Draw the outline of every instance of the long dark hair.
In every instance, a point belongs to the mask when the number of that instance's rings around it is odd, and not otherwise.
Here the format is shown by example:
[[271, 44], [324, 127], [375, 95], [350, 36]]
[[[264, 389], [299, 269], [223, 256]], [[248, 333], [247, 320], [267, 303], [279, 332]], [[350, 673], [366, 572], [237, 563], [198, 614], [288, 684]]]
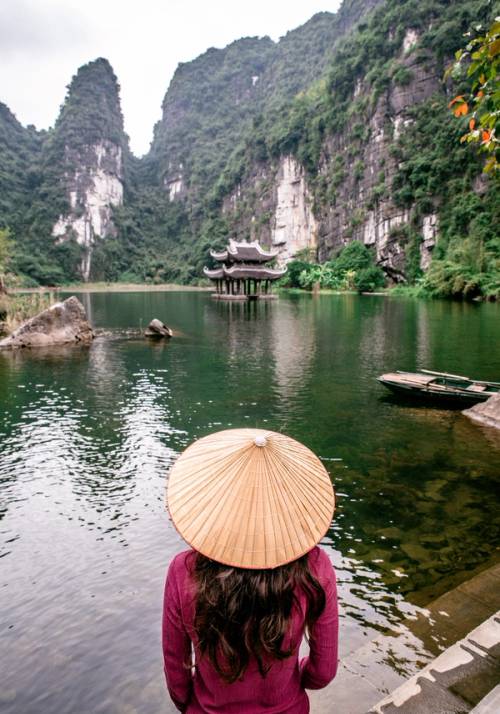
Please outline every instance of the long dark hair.
[[223, 565], [196, 553], [193, 575], [197, 586], [196, 594], [194, 627], [198, 640], [200, 653], [207, 656], [217, 672], [226, 682], [231, 683], [242, 677], [252, 656], [256, 659], [260, 673], [264, 678], [271, 667], [270, 660], [283, 660], [292, 655], [294, 648], [282, 649], [283, 641], [289, 627], [292, 611], [298, 588], [305, 594], [307, 605], [305, 624], [308, 632], [325, 607], [325, 593], [319, 582], [310, 572], [307, 554], [291, 563], [273, 569], [261, 570], [250, 570]]

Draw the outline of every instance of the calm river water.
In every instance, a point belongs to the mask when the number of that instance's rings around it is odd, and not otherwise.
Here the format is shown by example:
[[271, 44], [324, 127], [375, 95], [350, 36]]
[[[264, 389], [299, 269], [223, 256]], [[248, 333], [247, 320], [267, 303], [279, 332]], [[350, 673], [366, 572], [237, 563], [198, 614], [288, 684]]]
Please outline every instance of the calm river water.
[[[90, 348], [63, 348], [0, 354], [1, 605], [3, 674], [0, 683], [0, 711], [10, 714], [133, 714], [159, 714], [172, 711], [164, 688], [159, 638], [163, 577], [171, 557], [184, 547], [165, 514], [163, 500], [167, 468], [190, 441], [209, 432], [230, 427], [253, 426], [281, 430], [302, 441], [320, 455], [331, 474], [338, 496], [338, 511], [324, 544], [337, 568], [342, 606], [341, 654], [348, 653], [381, 631], [392, 631], [407, 616], [485, 563], [498, 547], [500, 524], [495, 498], [500, 480], [500, 440], [497, 434], [469, 422], [459, 411], [399, 404], [374, 379], [386, 370], [426, 368], [500, 380], [500, 304], [471, 305], [377, 297], [293, 295], [263, 304], [220, 304], [201, 291], [81, 294], [92, 323], [103, 333]], [[153, 317], [159, 317], [177, 332], [169, 343], [148, 343], [137, 331]]]

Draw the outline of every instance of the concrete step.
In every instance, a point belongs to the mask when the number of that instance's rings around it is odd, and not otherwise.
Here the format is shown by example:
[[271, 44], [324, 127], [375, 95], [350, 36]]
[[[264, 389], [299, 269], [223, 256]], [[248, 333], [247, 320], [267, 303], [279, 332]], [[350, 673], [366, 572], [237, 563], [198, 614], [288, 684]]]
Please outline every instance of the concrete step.
[[473, 630], [464, 638], [448, 648], [420, 672], [412, 677], [372, 708], [373, 714], [434, 714], [439, 711], [449, 714], [462, 714], [473, 711], [499, 712], [500, 708], [491, 709], [492, 703], [500, 696], [495, 691], [500, 680], [500, 610]]
[[[311, 714], [365, 714], [408, 680], [424, 670], [437, 656], [495, 613], [500, 603], [500, 564], [496, 564], [435, 600], [414, 619], [405, 621], [390, 634], [383, 634], [341, 659], [336, 679], [325, 689], [315, 692], [309, 692], [311, 703]], [[435, 708], [426, 710], [426, 714], [437, 714], [449, 710]], [[405, 710], [396, 709], [399, 713]], [[462, 711], [470, 711], [470, 707]]]
[[473, 709], [470, 714], [498, 714], [500, 711], [500, 683], [485, 697]]

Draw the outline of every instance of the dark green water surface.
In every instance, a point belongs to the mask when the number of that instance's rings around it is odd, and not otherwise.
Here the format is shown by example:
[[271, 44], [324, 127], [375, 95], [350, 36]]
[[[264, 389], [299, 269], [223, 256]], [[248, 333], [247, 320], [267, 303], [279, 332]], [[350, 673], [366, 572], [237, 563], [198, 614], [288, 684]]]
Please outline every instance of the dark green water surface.
[[[170, 558], [184, 546], [168, 520], [163, 504], [166, 469], [191, 440], [215, 430], [248, 425], [280, 430], [305, 443], [322, 458], [333, 479], [339, 500], [335, 521], [323, 543], [337, 568], [342, 611], [341, 654], [347, 654], [381, 631], [394, 631], [404, 618], [493, 558], [499, 543], [499, 517], [496, 497], [500, 479], [500, 436], [471, 422], [458, 411], [404, 404], [387, 396], [375, 376], [396, 369], [428, 368], [500, 381], [500, 306], [413, 301], [402, 298], [299, 295], [260, 304], [222, 304], [199, 292], [88, 293], [81, 296], [93, 325], [103, 332], [90, 348], [69, 347], [0, 354], [1, 608], [3, 674], [0, 683], [0, 710], [9, 714], [95, 713], [154, 714], [173, 711], [165, 694], [159, 641], [163, 580]], [[177, 332], [171, 342], [151, 343], [140, 337], [139, 328], [157, 316]]]

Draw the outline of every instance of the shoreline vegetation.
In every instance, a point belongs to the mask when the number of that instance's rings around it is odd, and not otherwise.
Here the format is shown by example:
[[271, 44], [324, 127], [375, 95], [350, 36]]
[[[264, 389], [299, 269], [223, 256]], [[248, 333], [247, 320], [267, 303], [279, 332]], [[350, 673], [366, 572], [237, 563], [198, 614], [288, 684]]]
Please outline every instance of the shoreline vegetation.
[[[160, 284], [138, 283], [112, 283], [96, 282], [94, 283], [76, 283], [58, 286], [40, 286], [36, 288], [11, 288], [8, 293], [0, 295], [0, 338], [7, 337], [23, 323], [58, 302], [60, 293], [74, 293], [79, 294], [100, 293], [175, 292], [213, 292], [213, 286], [197, 285], [186, 285], [171, 283]], [[365, 297], [393, 297], [433, 301], [438, 298], [424, 290], [421, 286], [409, 285], [400, 285], [369, 290], [357, 290], [349, 287], [341, 288], [324, 288], [315, 283], [311, 288], [277, 285], [276, 294], [295, 295], [308, 294], [312, 297], [323, 295], [359, 295]], [[497, 297], [477, 296], [471, 299], [456, 298], [451, 302], [497, 302]], [[443, 300], [450, 303], [450, 297]]]
[[[169, 283], [154, 284], [148, 283], [92, 282], [53, 286], [23, 287], [10, 288], [6, 296], [0, 297], [0, 316], [4, 300], [22, 296], [53, 295], [54, 297], [61, 293], [73, 292], [78, 293], [101, 293], [110, 292], [114, 293], [129, 292], [214, 292], [213, 286], [207, 285], [201, 285]], [[361, 291], [351, 288], [332, 288], [316, 287], [308, 288], [297, 286], [277, 285], [275, 291], [276, 295], [283, 294], [337, 295], [354, 295], [415, 298], [427, 300], [438, 300], [450, 301], [450, 298], [437, 298], [424, 290], [421, 286], [409, 285], [398, 285], [386, 287], [381, 287], [376, 290], [366, 290]], [[490, 297], [478, 296], [471, 301], [489, 302], [496, 302], [495, 298]], [[453, 302], [471, 302], [470, 299], [458, 298]]]
[[55, 293], [65, 293], [73, 291], [79, 293], [100, 292], [153, 292], [176, 291], [213, 291], [212, 287], [208, 285], [191, 285], [171, 283], [166, 283], [154, 284], [150, 283], [106, 282], [75, 283], [63, 284], [55, 286], [43, 286], [27, 288], [19, 287], [9, 289], [9, 295], [26, 294], [33, 294], [50, 292]]
[[0, 338], [10, 334], [19, 327], [22, 323], [46, 309], [56, 302], [54, 298], [54, 290], [43, 289], [21, 291], [13, 293], [14, 291], [0, 295]]
[[359, 241], [352, 241], [345, 246], [335, 258], [321, 263], [315, 263], [313, 253], [307, 250], [297, 254], [287, 265], [288, 271], [277, 283], [278, 287], [301, 289], [316, 291], [355, 292], [362, 294], [370, 293], [396, 295], [429, 299], [439, 298], [466, 301], [494, 301], [500, 299], [500, 271], [496, 270], [473, 275], [458, 271], [452, 266], [437, 268], [431, 266], [428, 272], [412, 281], [387, 285], [388, 276], [376, 262], [375, 252]]
[[[277, 292], [320, 294], [352, 294], [407, 297], [420, 299], [451, 298], [476, 302], [489, 300], [494, 302], [500, 295], [500, 283], [489, 294], [473, 289], [467, 292], [461, 289], [451, 293], [429, 289], [425, 282], [392, 286], [387, 286], [384, 271], [376, 264], [374, 253], [360, 241], [353, 241], [344, 247], [335, 259], [320, 264], [314, 262], [310, 251], [303, 251], [287, 264], [288, 271], [276, 284]], [[21, 324], [56, 302], [59, 293], [122, 292], [144, 292], [189, 291], [212, 292], [214, 287], [199, 279], [202, 284], [148, 283], [115, 282], [70, 283], [66, 285], [30, 287], [14, 286], [0, 296], [0, 335], [9, 334]]]

